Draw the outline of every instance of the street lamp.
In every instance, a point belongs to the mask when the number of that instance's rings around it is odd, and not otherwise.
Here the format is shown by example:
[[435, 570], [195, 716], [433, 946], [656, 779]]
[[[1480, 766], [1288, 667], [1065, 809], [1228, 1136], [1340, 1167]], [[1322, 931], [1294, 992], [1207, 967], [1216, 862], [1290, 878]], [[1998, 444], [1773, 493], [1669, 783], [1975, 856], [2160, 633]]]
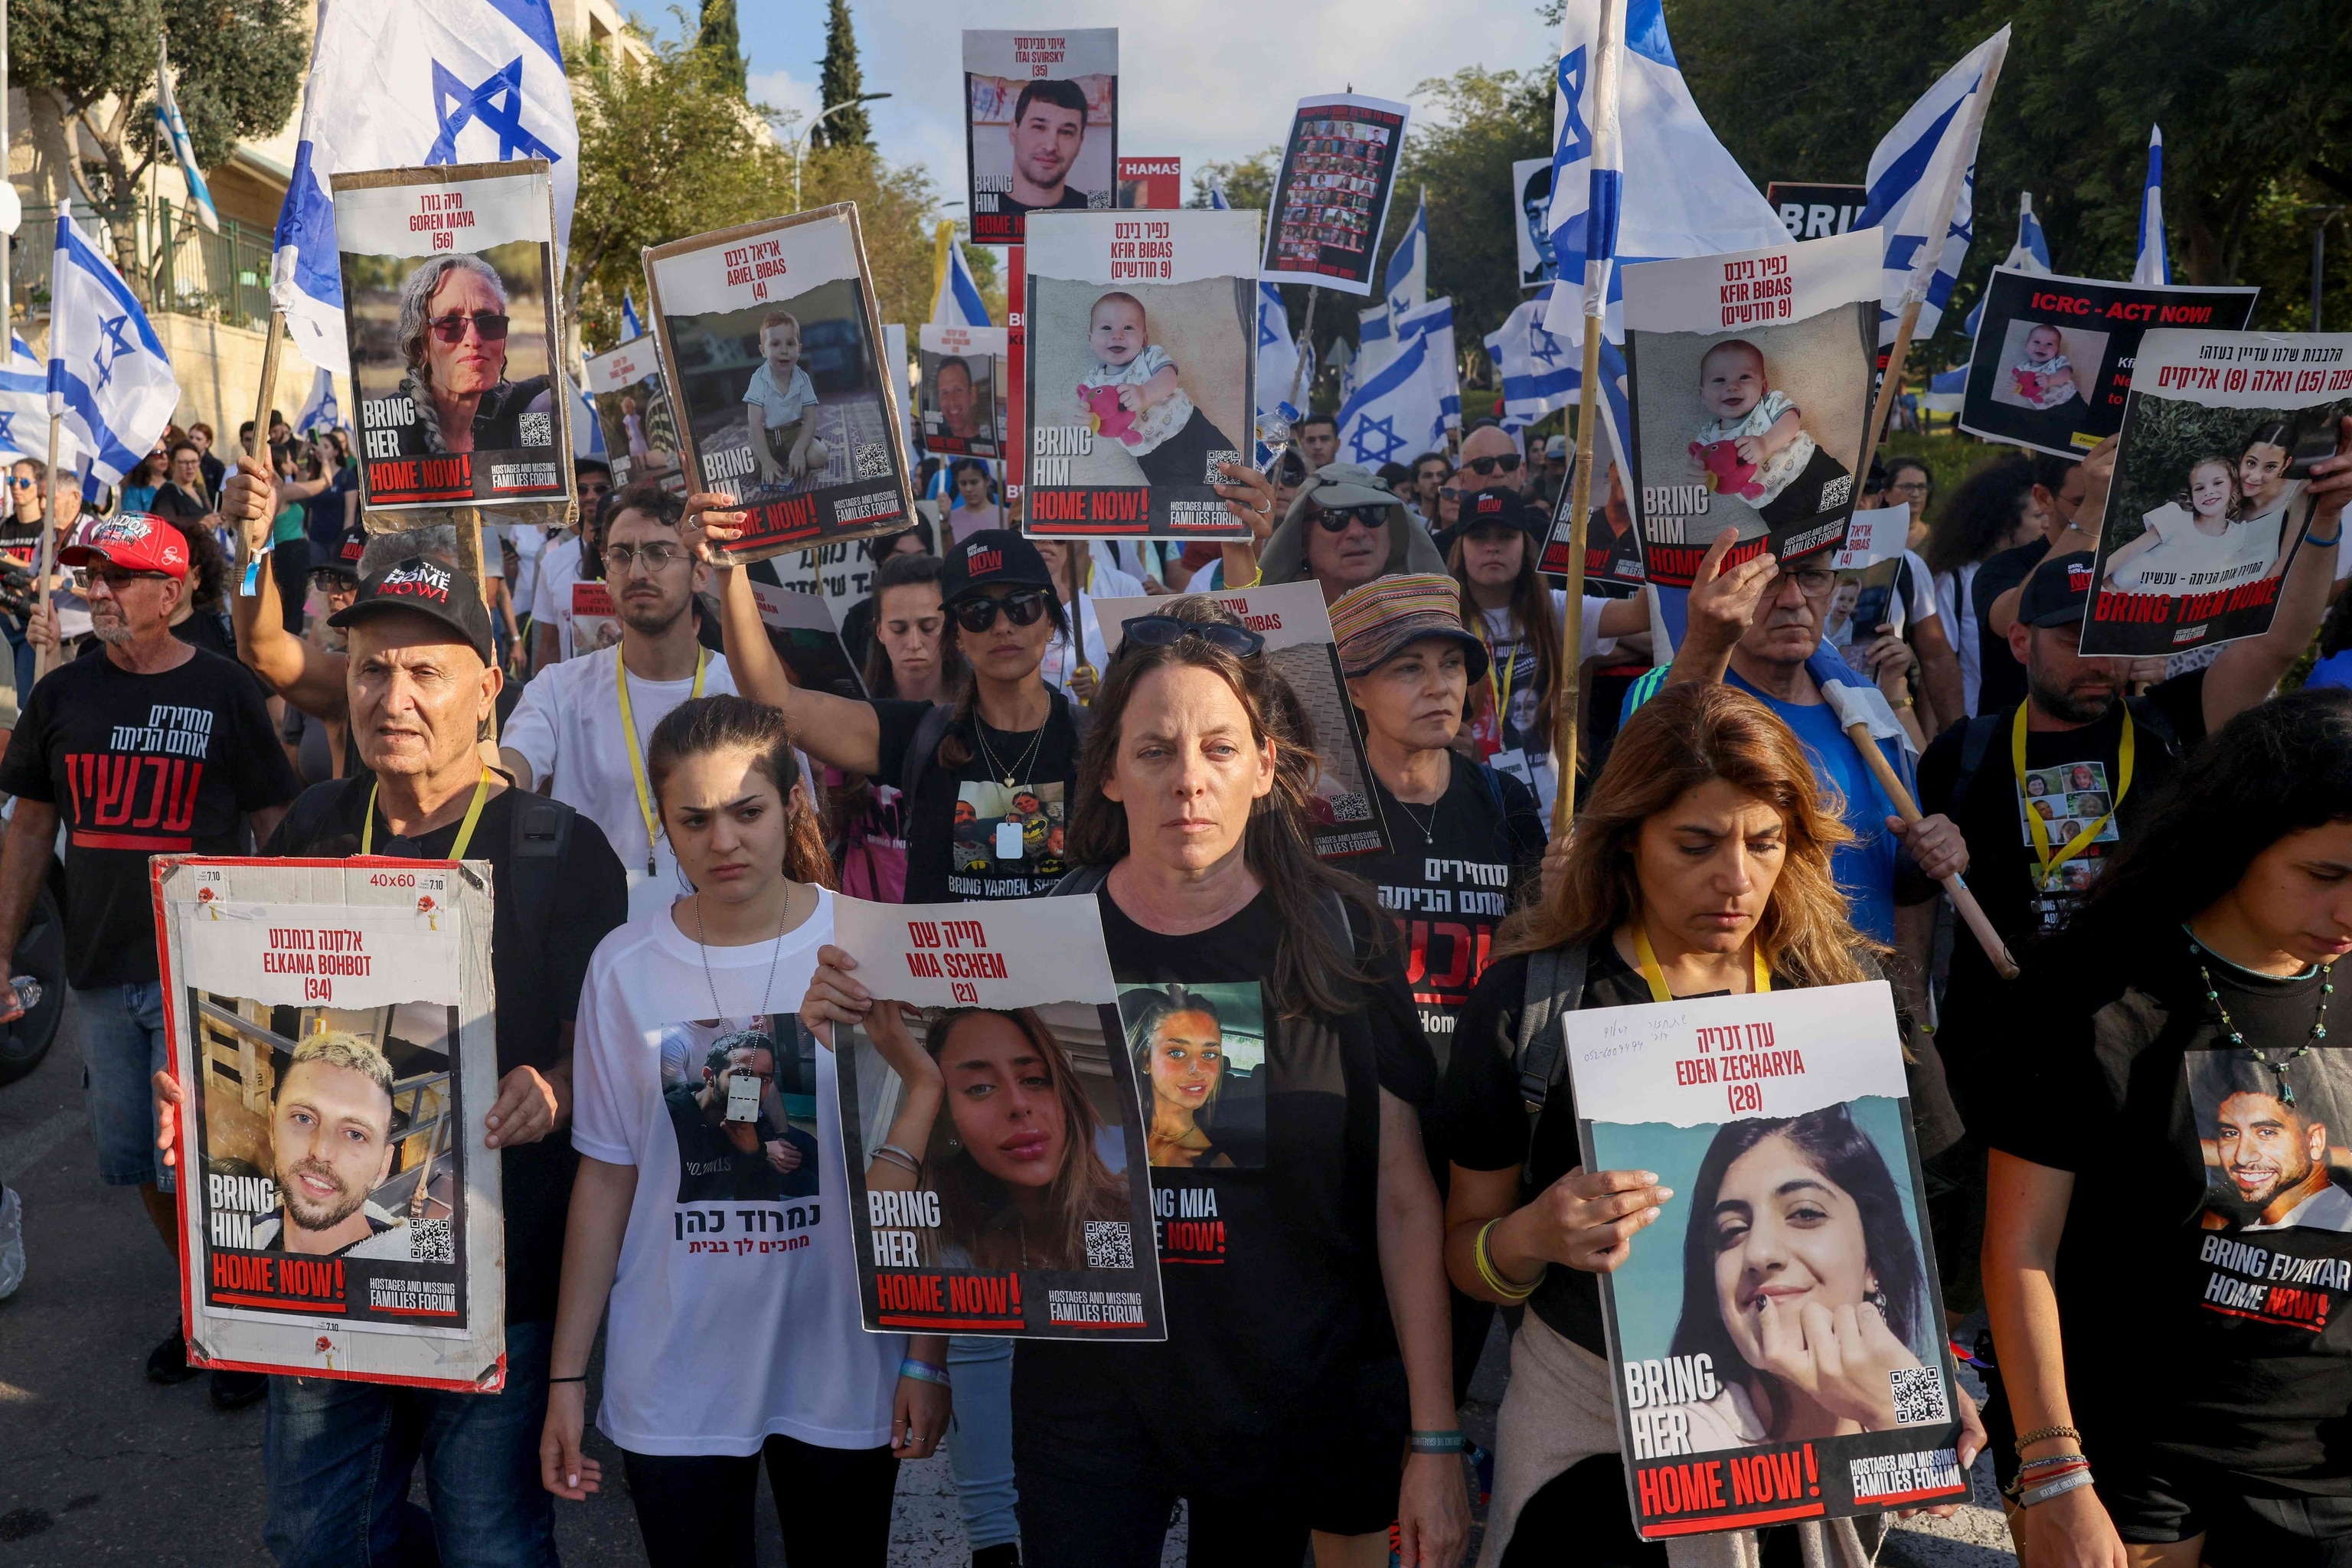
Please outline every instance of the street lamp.
[[826, 107], [809, 122], [793, 142], [794, 190], [794, 206], [797, 211], [802, 205], [802, 189], [801, 177], [803, 159], [814, 132], [829, 116], [843, 110], [892, 97], [888, 92], [861, 94], [853, 99]]
[[2306, 208], [2307, 215], [2314, 218], [2312, 244], [2312, 265], [2310, 291], [2311, 311], [2311, 331], [2316, 333], [2322, 331], [2324, 274], [2326, 255], [2326, 232], [2328, 225], [2347, 210], [2342, 205]]

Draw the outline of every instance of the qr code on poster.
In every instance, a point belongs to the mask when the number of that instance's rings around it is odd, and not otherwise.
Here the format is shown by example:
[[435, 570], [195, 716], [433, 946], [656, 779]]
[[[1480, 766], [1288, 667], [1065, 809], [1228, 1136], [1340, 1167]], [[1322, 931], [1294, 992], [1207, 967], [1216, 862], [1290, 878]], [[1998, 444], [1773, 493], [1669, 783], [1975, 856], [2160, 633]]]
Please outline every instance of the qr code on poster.
[[1895, 1405], [1896, 1426], [1946, 1423], [1951, 1418], [1940, 1367], [1921, 1366], [1893, 1369], [1888, 1373]]
[[858, 444], [856, 452], [856, 478], [861, 481], [887, 478], [892, 473], [889, 449], [886, 444]]
[[409, 1261], [418, 1263], [455, 1264], [455, 1258], [451, 1221], [445, 1219], [417, 1219], [410, 1222]]
[[1124, 1221], [1090, 1220], [1084, 1223], [1084, 1239], [1087, 1268], [1129, 1269], [1135, 1268], [1130, 1225]]
[[1362, 793], [1343, 791], [1328, 796], [1327, 800], [1335, 820], [1341, 822], [1356, 822], [1367, 820], [1370, 817], [1370, 807], [1367, 797]]
[[553, 445], [552, 418], [551, 414], [544, 412], [520, 414], [518, 417], [518, 441], [524, 447], [548, 447]]
[[1202, 482], [1212, 484], [1228, 482], [1221, 465], [1226, 463], [1240, 464], [1241, 454], [1235, 449], [1214, 449], [1206, 454]]

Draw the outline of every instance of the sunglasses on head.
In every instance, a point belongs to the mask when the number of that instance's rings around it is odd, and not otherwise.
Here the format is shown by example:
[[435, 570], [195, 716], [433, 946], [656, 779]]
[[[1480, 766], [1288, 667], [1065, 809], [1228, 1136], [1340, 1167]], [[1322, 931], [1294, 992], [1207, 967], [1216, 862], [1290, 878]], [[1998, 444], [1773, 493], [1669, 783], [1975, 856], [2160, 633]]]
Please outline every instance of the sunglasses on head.
[[437, 339], [445, 343], [454, 344], [462, 342], [470, 324], [476, 331], [484, 342], [504, 341], [509, 333], [510, 319], [507, 314], [491, 312], [476, 312], [471, 314], [459, 313], [428, 320], [426, 324]]
[[1123, 644], [1154, 647], [1171, 647], [1188, 637], [1242, 658], [1255, 657], [1265, 649], [1264, 636], [1243, 627], [1221, 622], [1195, 622], [1167, 616], [1147, 616], [1128, 621], [1122, 629]]
[[1487, 477], [1498, 472], [1507, 475], [1517, 472], [1521, 464], [1521, 457], [1515, 453], [1466, 459], [1463, 466], [1471, 469], [1482, 477]]
[[1379, 503], [1343, 508], [1324, 510], [1318, 513], [1315, 521], [1323, 531], [1335, 534], [1344, 531], [1351, 522], [1359, 523], [1369, 531], [1377, 531], [1386, 527], [1388, 508]]
[[993, 626], [1001, 610], [1013, 626], [1028, 626], [1035, 624], [1045, 613], [1045, 597], [1041, 590], [1024, 589], [998, 597], [981, 595], [960, 600], [950, 611], [961, 629], [974, 634], [984, 633]]

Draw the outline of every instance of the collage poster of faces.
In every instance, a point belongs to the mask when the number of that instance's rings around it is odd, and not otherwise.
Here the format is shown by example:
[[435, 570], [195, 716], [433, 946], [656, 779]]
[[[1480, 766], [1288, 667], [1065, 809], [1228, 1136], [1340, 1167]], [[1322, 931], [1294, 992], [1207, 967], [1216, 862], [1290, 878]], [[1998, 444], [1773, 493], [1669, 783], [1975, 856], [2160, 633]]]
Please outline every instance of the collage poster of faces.
[[1025, 266], [1025, 531], [1039, 537], [1246, 538], [1248, 531], [1213, 488], [1225, 480], [1221, 464], [1244, 462], [1253, 442], [1258, 214], [1252, 210], [1043, 214], [1029, 225]]
[[837, 1051], [842, 1126], [866, 1328], [877, 1331], [948, 1332], [1095, 1341], [1165, 1339], [1143, 1114], [1094, 899], [1042, 899], [1018, 906], [875, 904], [838, 899], [835, 941], [854, 956], [877, 1004], [861, 1026], [837, 1026]]
[[679, 445], [674, 415], [661, 376], [656, 343], [646, 336], [585, 360], [586, 387], [597, 415], [616, 489], [636, 482], [655, 482], [671, 492], [684, 494], [685, 479], [679, 466]]
[[2034, 274], [2001, 268], [1989, 275], [1959, 419], [1962, 430], [1993, 440], [2076, 458], [2120, 428], [2141, 338], [2150, 328], [2169, 327], [2231, 332], [2244, 328], [2259, 290], [2254, 288], [2172, 288]]
[[644, 257], [664, 375], [678, 419], [687, 470], [695, 489], [730, 494], [747, 513], [744, 536], [727, 553], [739, 563], [764, 559], [790, 550], [900, 531], [914, 515], [904, 431], [896, 399], [906, 389], [883, 366], [883, 337], [854, 204], [838, 205], [646, 248]]
[[1883, 982], [1570, 1013], [1567, 1041], [1586, 1169], [1653, 1171], [1674, 1195], [1601, 1286], [1622, 1448], [1636, 1522], [1645, 1539], [1773, 1521], [1875, 1511], [1967, 1494], [1957, 1455], [1959, 1423], [1892, 994]]
[[1727, 526], [1739, 533], [1726, 567], [1769, 551], [1785, 563], [1838, 548], [1855, 501], [1874, 375], [1881, 254], [1874, 230], [1764, 249], [1628, 267], [1624, 272], [1624, 313], [1632, 411], [1630, 500], [1639, 525], [1649, 582], [1686, 587], [1714, 538]]
[[335, 216], [360, 447], [362, 505], [373, 510], [465, 504], [561, 518], [573, 489], [568, 404], [552, 369], [560, 361], [554, 278], [552, 185], [543, 160], [333, 175]]
[[1307, 283], [1362, 296], [1373, 292], [1372, 272], [1405, 135], [1410, 106], [1405, 103], [1349, 94], [1302, 99], [1297, 105], [1273, 198], [1261, 276], [1266, 279]]
[[2335, 453], [2340, 417], [2352, 413], [2352, 334], [2277, 334], [2158, 330], [2140, 339], [2081, 647], [2084, 655], [2162, 656], [2263, 633], [2271, 625], [2284, 577], [2303, 539], [2310, 508], [2304, 492], [2312, 464]]
[[178, 1165], [190, 1335], [215, 1362], [317, 1375], [424, 1377], [465, 1388], [497, 1363], [503, 1347], [499, 1162], [481, 1142], [498, 1074], [487, 988], [490, 899], [470, 876], [448, 863], [375, 860], [363, 871], [263, 862], [158, 858], [155, 872], [164, 912], [164, 985], [176, 1075], [191, 1089]]
[[980, 245], [1022, 245], [1026, 216], [1033, 211], [1111, 210], [1118, 193], [1118, 30], [1106, 28], [1050, 32], [967, 30], [962, 33], [971, 240]]

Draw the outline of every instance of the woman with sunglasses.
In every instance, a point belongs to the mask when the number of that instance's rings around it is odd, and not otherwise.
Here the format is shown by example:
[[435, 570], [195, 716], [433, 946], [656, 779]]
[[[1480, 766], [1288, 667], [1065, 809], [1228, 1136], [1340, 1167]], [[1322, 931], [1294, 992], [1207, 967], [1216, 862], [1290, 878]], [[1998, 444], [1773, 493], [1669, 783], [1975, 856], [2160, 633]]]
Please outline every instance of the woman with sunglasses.
[[151, 512], [155, 496], [167, 478], [169, 460], [164, 442], [160, 437], [154, 447], [124, 479], [120, 493], [121, 510], [127, 514]]
[[403, 455], [437, 455], [520, 448], [520, 417], [552, 408], [551, 381], [544, 374], [514, 383], [506, 378], [509, 321], [506, 286], [488, 263], [473, 255], [435, 257], [416, 268], [400, 287], [396, 339], [408, 366], [399, 389], [415, 410], [415, 424], [403, 428]]
[[1260, 553], [1265, 581], [1276, 583], [1311, 579], [1320, 584], [1327, 603], [1377, 577], [1402, 573], [1442, 573], [1445, 565], [1433, 542], [1400, 497], [1383, 486], [1370, 469], [1358, 464], [1332, 463], [1322, 468], [1304, 485]]

